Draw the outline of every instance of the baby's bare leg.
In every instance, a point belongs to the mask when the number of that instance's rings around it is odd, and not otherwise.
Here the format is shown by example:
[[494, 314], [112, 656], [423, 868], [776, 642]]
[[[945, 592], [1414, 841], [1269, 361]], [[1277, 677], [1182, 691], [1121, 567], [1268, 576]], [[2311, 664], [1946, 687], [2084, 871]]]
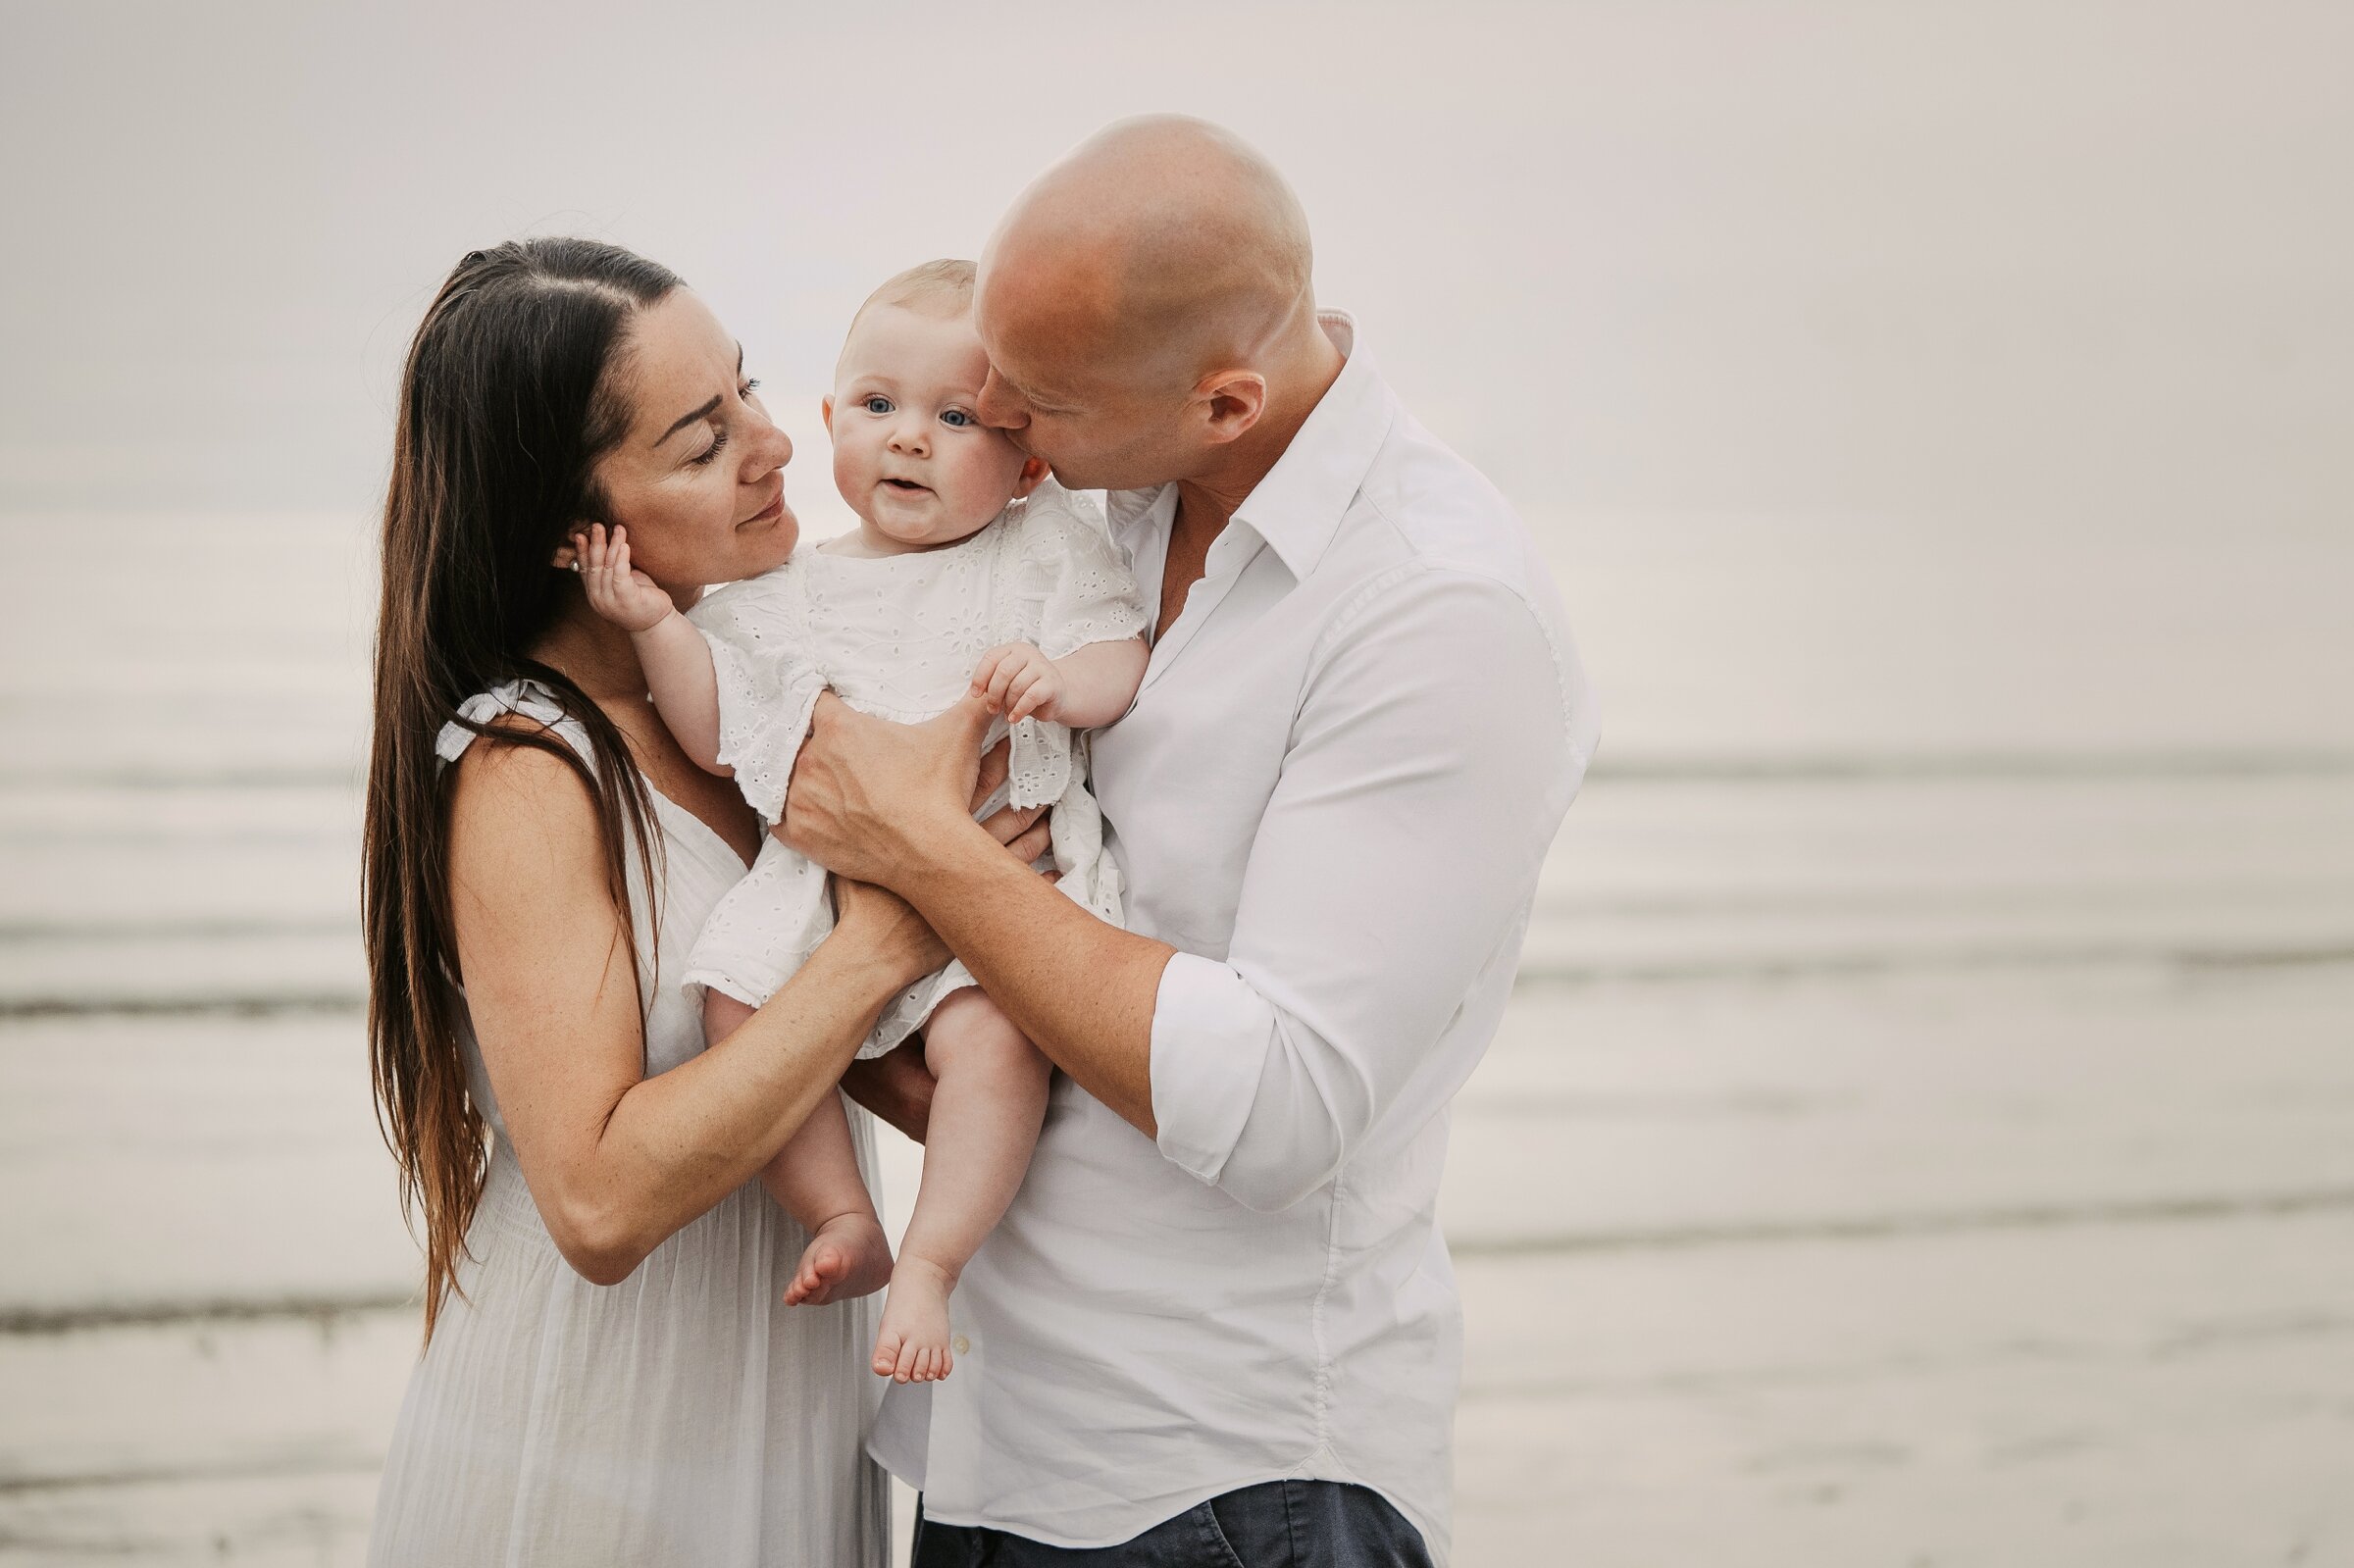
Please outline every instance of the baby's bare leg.
[[[794, 1135], [761, 1172], [761, 1182], [771, 1195], [811, 1236], [783, 1300], [789, 1305], [819, 1305], [880, 1290], [892, 1273], [889, 1244], [860, 1173], [840, 1093], [825, 1096]], [[704, 1012], [706, 1041], [721, 1041], [754, 1012], [748, 1004], [716, 990], [706, 990]]]
[[952, 993], [933, 1014], [925, 1030], [927, 1062], [938, 1081], [930, 1114], [922, 1180], [884, 1310], [872, 1368], [900, 1382], [929, 1382], [947, 1376], [953, 1363], [949, 1341], [948, 1299], [962, 1269], [1010, 1202], [1026, 1172], [1045, 1111], [1050, 1065], [981, 990], [969, 987]]

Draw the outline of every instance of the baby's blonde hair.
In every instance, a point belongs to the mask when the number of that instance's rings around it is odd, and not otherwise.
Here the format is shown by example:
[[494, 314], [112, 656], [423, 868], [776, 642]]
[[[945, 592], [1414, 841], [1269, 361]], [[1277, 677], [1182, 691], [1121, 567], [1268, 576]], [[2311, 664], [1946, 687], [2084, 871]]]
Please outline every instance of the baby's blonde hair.
[[978, 264], [965, 259], [944, 258], [926, 262], [896, 274], [872, 291], [850, 323], [852, 331], [865, 313], [878, 306], [893, 306], [947, 318], [960, 317], [971, 311]]

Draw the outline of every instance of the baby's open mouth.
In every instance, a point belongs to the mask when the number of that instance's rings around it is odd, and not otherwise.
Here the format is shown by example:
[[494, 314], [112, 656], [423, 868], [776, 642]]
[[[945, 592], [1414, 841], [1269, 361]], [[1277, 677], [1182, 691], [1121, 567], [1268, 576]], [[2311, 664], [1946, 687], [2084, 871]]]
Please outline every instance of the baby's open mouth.
[[929, 487], [913, 481], [899, 479], [886, 479], [883, 482], [890, 486], [904, 492], [917, 492], [927, 490]]

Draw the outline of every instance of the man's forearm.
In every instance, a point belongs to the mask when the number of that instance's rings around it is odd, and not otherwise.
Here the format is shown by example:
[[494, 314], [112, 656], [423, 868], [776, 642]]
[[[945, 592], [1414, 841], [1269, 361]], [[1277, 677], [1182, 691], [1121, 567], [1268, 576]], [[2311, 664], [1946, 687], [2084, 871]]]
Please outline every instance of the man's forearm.
[[989, 835], [977, 827], [945, 839], [895, 889], [911, 902], [973, 974], [992, 999], [1059, 1069], [1149, 1137], [1158, 1135], [1151, 1105], [1151, 1055], [1152, 1022], [1161, 972], [1175, 951], [1168, 945], [1107, 925], [1006, 855]]

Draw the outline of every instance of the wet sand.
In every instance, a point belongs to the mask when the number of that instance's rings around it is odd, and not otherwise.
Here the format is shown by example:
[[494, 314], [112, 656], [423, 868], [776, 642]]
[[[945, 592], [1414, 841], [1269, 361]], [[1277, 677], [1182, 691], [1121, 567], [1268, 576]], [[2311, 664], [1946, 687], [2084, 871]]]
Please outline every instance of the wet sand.
[[[2077, 754], [1982, 746], [1968, 753], [1607, 753], [1549, 862], [1515, 1001], [1492, 1053], [1459, 1099], [1443, 1218], [1458, 1258], [1469, 1324], [1458, 1457], [1460, 1563], [2174, 1564], [2354, 1562], [2354, 767], [2325, 747]], [[415, 1345], [414, 1265], [367, 1101], [354, 911], [365, 529], [351, 520], [144, 527], [125, 589], [144, 632], [128, 643], [45, 604], [13, 626], [0, 726], [0, 1562], [356, 1563], [385, 1438]], [[53, 580], [103, 569], [110, 541], [10, 525], [13, 553], [46, 550]], [[894, 1206], [913, 1192], [916, 1151], [886, 1136]]]

